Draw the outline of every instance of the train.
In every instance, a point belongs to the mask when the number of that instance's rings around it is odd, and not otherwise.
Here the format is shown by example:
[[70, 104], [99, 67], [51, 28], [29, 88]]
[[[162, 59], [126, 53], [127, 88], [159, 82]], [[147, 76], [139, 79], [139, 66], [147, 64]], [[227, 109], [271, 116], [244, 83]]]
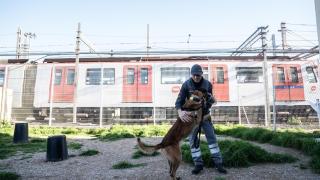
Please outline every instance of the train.
[[276, 107], [277, 118], [277, 122], [285, 122], [291, 117], [295, 117], [312, 122], [317, 120], [315, 111], [309, 104], [320, 98], [317, 60], [293, 59], [287, 56], [267, 56], [267, 73], [268, 89], [264, 87], [263, 56], [213, 56], [165, 57], [130, 57], [80, 58], [76, 68], [75, 58], [48, 58], [40, 62], [30, 61], [26, 59], [12, 59], [2, 60], [0, 66], [1, 110], [1, 118], [42, 122], [47, 122], [51, 110], [55, 122], [71, 122], [74, 103], [77, 108], [77, 119], [79, 123], [99, 123], [99, 114], [102, 109], [102, 120], [104, 124], [116, 122], [158, 122], [175, 120], [177, 115], [174, 105], [183, 82], [189, 78], [192, 65], [197, 64], [201, 65], [204, 73], [203, 77], [209, 80], [213, 86], [213, 94], [217, 100], [217, 104], [212, 107], [211, 114], [213, 120], [219, 122], [239, 122], [239, 110], [241, 115], [245, 114], [247, 119], [252, 123], [263, 123], [265, 116], [264, 110], [266, 95], [266, 91], [268, 91], [271, 112], [273, 103]]

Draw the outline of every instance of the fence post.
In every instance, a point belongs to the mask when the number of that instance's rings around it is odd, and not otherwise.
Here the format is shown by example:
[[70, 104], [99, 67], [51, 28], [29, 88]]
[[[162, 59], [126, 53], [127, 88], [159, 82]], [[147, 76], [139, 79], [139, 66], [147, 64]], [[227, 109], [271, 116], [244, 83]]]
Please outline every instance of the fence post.
[[101, 71], [100, 78], [100, 109], [99, 114], [100, 112], [99, 117], [99, 125], [100, 129], [102, 127], [103, 111], [103, 65], [101, 61], [100, 64]]
[[49, 112], [50, 110], [49, 115], [49, 126], [53, 125], [52, 124], [52, 117], [53, 105], [54, 89], [55, 73], [55, 64], [53, 64], [51, 77], [50, 94], [50, 101]]

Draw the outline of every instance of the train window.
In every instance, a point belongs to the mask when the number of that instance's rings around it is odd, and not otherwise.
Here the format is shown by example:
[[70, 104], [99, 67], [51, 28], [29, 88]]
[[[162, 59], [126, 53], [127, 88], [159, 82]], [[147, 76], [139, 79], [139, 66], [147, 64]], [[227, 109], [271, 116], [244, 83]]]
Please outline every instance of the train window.
[[167, 67], [165, 68], [161, 68], [161, 83], [164, 84], [181, 84], [185, 81], [190, 77], [190, 68], [188, 67]]
[[140, 74], [141, 84], [148, 84], [148, 68], [141, 68]]
[[223, 67], [216, 67], [217, 77], [217, 83], [219, 84], [223, 84], [224, 82], [224, 72]]
[[278, 82], [283, 83], [285, 82], [285, 78], [284, 69], [283, 67], [277, 67], [277, 74], [278, 80], [277, 78]]
[[135, 71], [134, 73], [135, 69], [133, 68], [128, 68], [127, 73], [127, 84], [134, 84], [135, 76]]
[[71, 85], [74, 84], [75, 72], [75, 70], [73, 69], [68, 69], [67, 72], [67, 85]]
[[297, 67], [290, 67], [291, 81], [293, 83], [298, 83], [299, 81], [298, 76], [298, 72]]
[[238, 83], [261, 83], [263, 78], [262, 75], [262, 68], [260, 67], [236, 67], [237, 74], [236, 76]]
[[60, 85], [61, 84], [62, 74], [62, 69], [56, 69], [55, 74], [55, 78], [54, 85]]
[[99, 85], [101, 80], [101, 69], [99, 68], [89, 68], [87, 69], [86, 78], [86, 85]]
[[111, 85], [115, 84], [115, 69], [113, 68], [104, 68], [103, 73], [103, 84], [106, 85]]
[[307, 78], [309, 83], [317, 83], [317, 80], [315, 75], [314, 70], [312, 67], [308, 67], [306, 68], [307, 74]]
[[5, 71], [4, 69], [0, 69], [0, 86], [3, 86], [4, 85]]
[[203, 77], [204, 79], [208, 79], [208, 67], [202, 67], [203, 73]]

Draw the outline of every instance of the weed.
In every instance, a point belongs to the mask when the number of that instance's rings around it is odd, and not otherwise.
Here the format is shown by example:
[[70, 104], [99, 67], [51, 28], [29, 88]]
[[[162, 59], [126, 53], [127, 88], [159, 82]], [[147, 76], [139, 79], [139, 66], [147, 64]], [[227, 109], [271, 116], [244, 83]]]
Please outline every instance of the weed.
[[132, 156], [132, 159], [138, 159], [144, 156], [156, 156], [160, 154], [159, 152], [155, 152], [151, 154], [146, 154], [139, 150], [138, 150], [134, 152]]
[[76, 149], [81, 149], [81, 148], [83, 145], [81, 143], [71, 142], [69, 143], [68, 144], [68, 148], [78, 150]]
[[18, 174], [10, 172], [0, 172], [0, 180], [16, 180], [20, 178], [20, 176]]
[[296, 116], [291, 116], [293, 117], [289, 117], [287, 123], [290, 125], [301, 125], [302, 124], [301, 120], [302, 119]]
[[225, 180], [227, 178], [222, 177], [218, 176], [220, 177], [215, 177], [215, 179], [213, 180]]
[[82, 156], [92, 156], [100, 153], [99, 152], [99, 151], [92, 149], [88, 149], [90, 150], [84, 151], [79, 155]]
[[137, 167], [144, 166], [146, 165], [142, 163], [143, 164], [133, 164], [126, 161], [122, 161], [112, 166], [113, 169], [124, 169]]

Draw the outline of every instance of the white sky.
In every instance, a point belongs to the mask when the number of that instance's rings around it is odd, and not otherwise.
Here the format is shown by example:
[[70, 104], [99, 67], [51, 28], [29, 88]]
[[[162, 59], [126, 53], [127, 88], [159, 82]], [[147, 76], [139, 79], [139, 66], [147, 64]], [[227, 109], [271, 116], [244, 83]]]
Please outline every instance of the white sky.
[[[292, 31], [288, 35], [288, 44], [293, 47], [312, 47], [318, 44], [317, 39], [314, 0], [215, 0], [163, 0], [159, 1], [151, 0], [112, 0], [108, 1], [94, 0], [87, 1], [81, 0], [59, 0], [51, 1], [29, 0], [0, 0], [0, 53], [15, 52], [17, 27], [20, 26], [23, 32], [31, 32], [37, 35], [36, 39], [31, 40], [31, 51], [74, 51], [77, 23], [81, 22], [83, 37], [93, 45], [97, 51], [122, 50], [144, 50], [146, 46], [146, 26], [150, 23], [150, 43], [153, 50], [198, 49], [227, 48], [236, 48], [260, 26], [269, 25], [268, 43], [271, 47], [271, 34], [275, 33], [278, 46], [281, 40], [279, 31], [281, 22], [287, 22], [287, 28]], [[88, 50], [83, 44], [80, 50]], [[191, 35], [189, 44], [187, 43], [189, 34]]]

